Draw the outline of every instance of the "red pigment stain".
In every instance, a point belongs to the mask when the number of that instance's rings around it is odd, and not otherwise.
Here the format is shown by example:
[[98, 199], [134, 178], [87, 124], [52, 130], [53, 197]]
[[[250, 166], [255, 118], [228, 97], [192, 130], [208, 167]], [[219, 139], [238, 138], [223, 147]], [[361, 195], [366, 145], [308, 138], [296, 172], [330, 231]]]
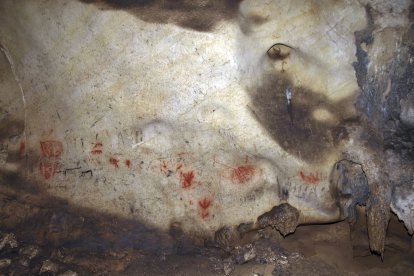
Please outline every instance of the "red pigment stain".
[[206, 198], [203, 199], [198, 202], [199, 206], [203, 209], [207, 209], [209, 208], [211, 204], [211, 200], [209, 200]]
[[232, 169], [231, 176], [231, 178], [233, 182], [244, 183], [250, 181], [255, 174], [256, 170], [254, 166], [250, 165], [244, 165], [236, 168]]
[[203, 219], [207, 218], [209, 216], [209, 212], [205, 210], [201, 210], [200, 213], [200, 217]]
[[109, 161], [110, 163], [116, 167], [114, 168], [119, 168], [119, 164], [118, 166], [119, 160], [112, 157], [109, 159]]
[[320, 177], [319, 179], [318, 173], [313, 174], [313, 173], [308, 174], [310, 175], [306, 175], [303, 171], [299, 171], [299, 173], [298, 173], [302, 180], [303, 181], [306, 183], [311, 184], [318, 184], [320, 181]]
[[41, 162], [39, 168], [40, 172], [44, 177], [46, 180], [49, 179], [53, 177], [55, 173], [57, 168], [57, 164], [56, 162], [42, 161]]
[[126, 159], [125, 164], [129, 169], [131, 166], [131, 161], [130, 160], [127, 160]]
[[176, 168], [176, 171], [180, 170], [182, 168], [182, 164], [178, 164]]
[[186, 173], [181, 172], [180, 175], [182, 186], [183, 188], [187, 188], [191, 186], [192, 184], [192, 182], [195, 176], [193, 171], [188, 171], [190, 172], [184, 172]]
[[203, 219], [207, 218], [209, 216], [209, 212], [208, 209], [211, 205], [211, 200], [207, 199], [208, 198], [204, 198], [198, 201], [199, 208], [200, 206], [199, 213], [200, 217]]
[[101, 154], [103, 153], [102, 148], [103, 144], [101, 142], [97, 142], [99, 143], [96, 143], [93, 147], [91, 151], [91, 153], [95, 155], [97, 154]]
[[49, 140], [45, 141], [40, 141], [40, 144], [43, 157], [60, 157], [60, 156], [63, 152], [63, 144], [59, 141], [52, 140]]
[[22, 141], [20, 144], [19, 149], [19, 154], [20, 156], [24, 155], [26, 147], [25, 142]]

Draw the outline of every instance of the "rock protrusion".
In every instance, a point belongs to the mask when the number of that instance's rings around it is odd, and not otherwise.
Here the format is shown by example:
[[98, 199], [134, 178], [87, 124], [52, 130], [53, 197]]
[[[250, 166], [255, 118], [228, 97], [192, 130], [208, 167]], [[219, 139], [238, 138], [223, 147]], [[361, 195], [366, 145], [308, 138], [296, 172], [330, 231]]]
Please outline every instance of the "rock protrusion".
[[283, 204], [273, 207], [271, 211], [267, 212], [260, 216], [259, 216], [257, 221], [260, 228], [264, 228], [270, 226], [274, 228], [280, 232], [284, 236], [294, 232], [299, 223], [299, 219], [300, 215], [299, 211], [288, 203], [283, 203]]
[[14, 234], [12, 233], [8, 233], [3, 235], [0, 241], [0, 250], [1, 250], [7, 246], [11, 247], [9, 248], [14, 248], [18, 247], [18, 242], [17, 242]]
[[20, 255], [19, 263], [23, 266], [27, 267], [30, 265], [30, 261], [39, 255], [41, 249], [37, 246], [33, 245], [27, 245], [29, 246], [22, 247], [19, 251], [19, 257]]
[[39, 274], [46, 273], [50, 273], [54, 274], [58, 272], [60, 266], [50, 260], [45, 260], [42, 264]]
[[216, 245], [217, 246], [227, 251], [228, 251], [238, 243], [240, 239], [239, 235], [237, 231], [234, 227], [230, 227], [226, 226], [219, 229], [219, 230], [215, 232], [214, 241]]
[[11, 264], [12, 260], [8, 258], [4, 258], [6, 259], [0, 259], [0, 269], [6, 268], [7, 267]]
[[347, 220], [353, 224], [356, 220], [356, 206], [358, 205], [365, 206], [370, 192], [366, 175], [362, 168], [362, 165], [349, 160], [340, 160], [335, 164], [332, 172], [330, 181], [332, 196], [337, 199], [341, 212], [341, 218]]
[[390, 198], [389, 193], [386, 189], [386, 187], [382, 187], [379, 185], [371, 185], [371, 188], [376, 188], [372, 191], [367, 203], [367, 224], [370, 247], [371, 251], [375, 252], [379, 254], [383, 257], [384, 250], [385, 246], [386, 233], [391, 214], [390, 211]]

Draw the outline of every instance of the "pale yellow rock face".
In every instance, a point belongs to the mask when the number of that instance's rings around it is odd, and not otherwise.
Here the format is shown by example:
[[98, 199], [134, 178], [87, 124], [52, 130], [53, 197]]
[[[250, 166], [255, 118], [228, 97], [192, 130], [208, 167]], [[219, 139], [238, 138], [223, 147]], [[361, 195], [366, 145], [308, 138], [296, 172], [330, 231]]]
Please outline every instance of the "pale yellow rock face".
[[[2, 120], [9, 114], [20, 127], [12, 140], [8, 129], [2, 129], [3, 156], [18, 151], [20, 158], [10, 161], [6, 158], [0, 162], [1, 171], [18, 171], [27, 182], [40, 183], [47, 193], [67, 200], [76, 205], [139, 220], [165, 230], [174, 222], [181, 222], [185, 231], [208, 235], [222, 226], [255, 221], [258, 216], [282, 202], [288, 202], [301, 212], [301, 222], [330, 222], [341, 217], [329, 190], [329, 176], [332, 166], [340, 157], [344, 143], [332, 137], [335, 129], [340, 129], [343, 121], [354, 116], [353, 100], [358, 88], [352, 64], [355, 60], [354, 32], [366, 26], [364, 6], [356, 1], [244, 1], [240, 4], [237, 17], [232, 20], [218, 22], [210, 32], [201, 32], [170, 24], [146, 22], [126, 11], [100, 8], [96, 5], [72, 1], [21, 1], [3, 0], [0, 4], [1, 81], [0, 85]], [[292, 88], [294, 125], [307, 131], [296, 137], [295, 131], [290, 131], [285, 92], [288, 87]], [[275, 42], [287, 45], [287, 58], [273, 60], [266, 52]]]

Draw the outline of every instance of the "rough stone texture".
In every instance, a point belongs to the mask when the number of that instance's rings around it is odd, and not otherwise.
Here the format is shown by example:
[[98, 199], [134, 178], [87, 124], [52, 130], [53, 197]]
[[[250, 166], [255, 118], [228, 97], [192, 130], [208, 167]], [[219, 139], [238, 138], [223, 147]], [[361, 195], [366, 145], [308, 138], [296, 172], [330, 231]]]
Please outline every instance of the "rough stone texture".
[[[391, 208], [405, 224], [409, 232], [413, 232], [414, 193], [413, 108], [413, 5], [408, 1], [288, 1], [177, 1], [79, 1], [73, 0], [19, 1], [5, 0], [0, 2], [0, 193], [23, 198], [40, 197], [39, 201], [58, 201], [65, 204], [133, 220], [166, 232], [178, 226], [182, 232], [197, 238], [211, 237], [220, 228], [254, 223], [258, 217], [275, 206], [290, 206], [301, 213], [290, 218], [294, 224], [335, 222], [353, 214], [339, 202], [337, 182], [331, 180], [333, 166], [339, 159], [361, 164], [370, 190], [367, 205], [368, 228], [372, 250], [383, 254], [385, 234]], [[50, 213], [50, 236], [56, 243], [62, 239], [59, 230], [76, 229], [83, 219], [72, 221]], [[20, 204], [17, 216], [4, 213], [7, 225], [17, 225], [30, 213]], [[365, 185], [352, 194], [349, 206], [364, 203]], [[287, 90], [292, 92], [291, 106], [287, 106]]]
[[[26, 216], [13, 234], [20, 245], [16, 248], [6, 247], [0, 251], [0, 259], [11, 264], [0, 269], [1, 273], [7, 275], [39, 275], [41, 269], [47, 260], [59, 266], [57, 272], [45, 272], [41, 274], [68, 275], [222, 275], [250, 275], [254, 273], [261, 275], [272, 275], [272, 271], [284, 275], [301, 275], [313, 270], [315, 274], [343, 275], [356, 274], [372, 275], [405, 274], [411, 275], [414, 270], [413, 254], [409, 254], [410, 239], [402, 223], [393, 215], [387, 233], [385, 261], [366, 253], [355, 257], [349, 240], [350, 230], [347, 222], [342, 222], [324, 225], [311, 225], [301, 226], [296, 229], [295, 234], [284, 237], [269, 227], [256, 231], [250, 228], [250, 232], [244, 236], [238, 245], [227, 248], [211, 247], [196, 247], [187, 242], [193, 237], [184, 234], [178, 223], [174, 223], [167, 235], [163, 235], [156, 229], [145, 229], [133, 220], [122, 220], [118, 217], [92, 213], [82, 210], [53, 206], [46, 207], [43, 200], [21, 203], [21, 198], [9, 198], [9, 200], [24, 205], [35, 204], [41, 211], [29, 212], [36, 208], [30, 208]], [[58, 229], [48, 224], [57, 219], [74, 221], [81, 213], [83, 223], [74, 224], [72, 228], [62, 228], [59, 240], [50, 233]], [[38, 248], [40, 253], [25, 266], [20, 265], [21, 257], [19, 253], [28, 248]], [[356, 229], [366, 236], [366, 225]], [[364, 244], [369, 249], [367, 239]]]
[[19, 263], [24, 266], [29, 266], [31, 260], [37, 256], [40, 252], [40, 248], [39, 247], [30, 245], [31, 246], [26, 246], [21, 248], [19, 251]]
[[76, 272], [69, 270], [64, 272], [60, 274], [58, 275], [60, 276], [77, 276], [78, 274]]
[[294, 232], [299, 223], [299, 219], [300, 213], [298, 210], [287, 203], [285, 203], [275, 207], [270, 211], [265, 213], [258, 218], [257, 222], [259, 227], [263, 228], [269, 226], [273, 227], [277, 230], [284, 236]]
[[[389, 221], [390, 204], [392, 209], [404, 222], [409, 232], [413, 233], [413, 199], [412, 195], [414, 168], [414, 130], [410, 125], [410, 110], [414, 104], [411, 100], [414, 90], [413, 71], [414, 45], [412, 39], [413, 34], [412, 25], [413, 4], [406, 1], [395, 2], [371, 2], [366, 11], [369, 19], [366, 29], [356, 34], [356, 38], [358, 62], [354, 64], [357, 72], [358, 82], [361, 88], [361, 92], [356, 103], [357, 108], [363, 115], [367, 127], [363, 135], [373, 161], [362, 161], [370, 185], [371, 195], [367, 205], [367, 215], [371, 249], [382, 254], [385, 241], [385, 230]], [[394, 19], [387, 21], [383, 18], [392, 16]], [[406, 15], [398, 18], [397, 14]], [[392, 41], [396, 42], [386, 47]]]
[[41, 268], [39, 272], [40, 274], [45, 273], [49, 273], [54, 274], [58, 272], [59, 268], [59, 266], [51, 261], [49, 260], [45, 260], [42, 264]]
[[6, 268], [7, 267], [11, 264], [11, 260], [9, 259], [0, 259], [0, 269]]
[[352, 223], [356, 221], [356, 205], [366, 205], [366, 202], [370, 194], [369, 188], [366, 176], [361, 165], [348, 160], [339, 160], [334, 166], [331, 176], [331, 191], [333, 195], [338, 197], [338, 203], [341, 208], [342, 217], [345, 218]]
[[2, 235], [0, 242], [0, 250], [1, 250], [6, 247], [14, 248], [18, 247], [18, 242], [17, 242], [15, 237], [13, 233], [6, 233]]
[[240, 242], [240, 237], [238, 232], [232, 227], [224, 227], [216, 231], [216, 232], [214, 236], [214, 242], [216, 246], [223, 249], [228, 251], [231, 249]]

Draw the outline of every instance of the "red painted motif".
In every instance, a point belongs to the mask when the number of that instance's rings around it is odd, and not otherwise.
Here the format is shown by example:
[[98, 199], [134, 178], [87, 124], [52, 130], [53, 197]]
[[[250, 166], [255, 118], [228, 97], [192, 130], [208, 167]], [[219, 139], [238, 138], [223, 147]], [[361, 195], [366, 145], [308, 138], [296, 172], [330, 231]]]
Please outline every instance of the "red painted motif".
[[255, 166], [247, 164], [249, 161], [249, 156], [246, 155], [244, 160], [246, 164], [245, 165], [241, 165], [237, 167], [230, 166], [224, 163], [217, 161], [215, 157], [213, 159], [213, 164], [218, 164], [225, 167], [229, 170], [229, 174], [226, 173], [227, 177], [234, 183], [237, 183], [242, 184], [250, 181], [255, 175], [260, 174], [261, 174], [261, 170], [258, 170]]
[[46, 180], [47, 180], [53, 177], [57, 170], [57, 166], [58, 166], [57, 162], [50, 162], [46, 160], [41, 160], [39, 168], [41, 173]]
[[110, 163], [116, 167], [114, 168], [119, 168], [119, 164], [118, 166], [119, 160], [118, 159], [111, 157], [109, 160]]
[[256, 169], [254, 166], [250, 165], [243, 165], [236, 168], [232, 169], [231, 174], [231, 178], [233, 182], [236, 182], [241, 184], [250, 181], [256, 173]]
[[22, 156], [25, 154], [26, 146], [25, 142], [23, 141], [21, 141], [19, 148], [19, 155]]
[[[40, 140], [41, 160], [39, 166], [39, 170], [41, 175], [47, 180], [51, 179], [57, 171], [59, 164], [60, 158], [63, 152], [63, 145], [60, 141], [54, 140], [45, 140], [41, 141]], [[25, 145], [21, 143], [19, 152], [20, 151], [21, 153], [25, 151]]]
[[100, 142], [97, 143], [96, 142], [91, 151], [91, 153], [95, 155], [100, 154], [104, 153], [103, 152], [103, 148], [102, 150], [103, 144]]
[[45, 141], [40, 141], [40, 144], [43, 158], [44, 157], [49, 157], [47, 158], [56, 157], [60, 157], [63, 152], [63, 145], [60, 141], [52, 140], [47, 140]]
[[203, 209], [207, 209], [209, 208], [211, 204], [211, 200], [209, 200], [206, 198], [203, 199], [198, 202], [199, 206]]
[[180, 172], [181, 183], [183, 188], [187, 188], [191, 187], [192, 184], [195, 177], [195, 175], [193, 171], [188, 171], [190, 172]]
[[199, 210], [199, 214], [202, 219], [206, 219], [209, 215], [209, 211], [208, 210], [211, 206], [211, 200], [206, 198], [204, 198], [198, 201]]
[[129, 159], [125, 161], [125, 165], [129, 168], [131, 168], [131, 162]]
[[207, 218], [209, 216], [209, 212], [206, 210], [201, 210], [200, 213], [200, 217], [203, 219]]
[[302, 171], [299, 171], [298, 174], [304, 183], [316, 185], [319, 184], [320, 180], [320, 177], [318, 173], [311, 173], [307, 175]]

